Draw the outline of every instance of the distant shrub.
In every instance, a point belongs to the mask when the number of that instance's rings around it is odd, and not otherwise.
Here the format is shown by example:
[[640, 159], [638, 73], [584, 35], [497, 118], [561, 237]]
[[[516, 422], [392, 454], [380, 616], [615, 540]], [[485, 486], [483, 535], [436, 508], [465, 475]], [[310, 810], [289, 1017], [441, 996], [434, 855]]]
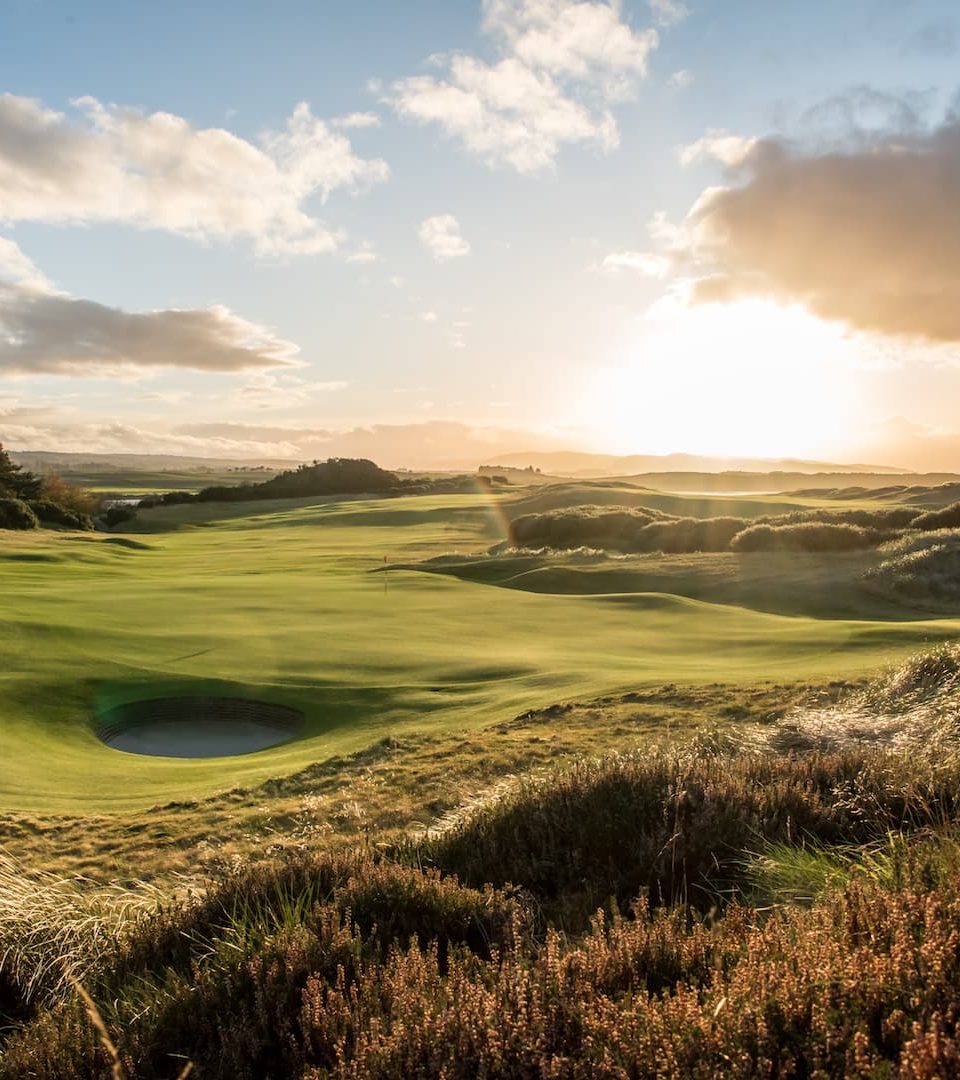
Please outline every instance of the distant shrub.
[[886, 539], [886, 535], [876, 530], [848, 524], [810, 523], [777, 526], [761, 524], [751, 526], [738, 533], [729, 546], [732, 550], [742, 552], [798, 551], [811, 552], [848, 551], [876, 547]]
[[73, 513], [91, 518], [99, 511], [102, 501], [101, 496], [76, 485], [69, 483], [57, 474], [51, 472], [43, 476], [39, 498], [49, 503], [56, 504]]
[[[266, 498], [296, 497], [306, 495], [352, 493], [374, 493], [390, 491], [401, 486], [401, 482], [395, 474], [382, 469], [369, 459], [331, 458], [325, 461], [300, 466], [295, 470], [283, 472], [259, 485], [242, 485], [249, 491], [255, 489], [256, 494], [252, 496], [248, 493], [245, 497]], [[210, 491], [221, 489], [204, 489]]]
[[683, 553], [770, 550], [839, 551], [877, 546], [910, 524], [919, 512], [905, 507], [874, 511], [816, 509], [754, 519], [727, 516], [706, 518], [676, 517], [650, 508], [584, 505], [525, 515], [514, 520], [512, 540], [516, 546], [557, 550], [586, 547], [621, 553]]
[[641, 507], [637, 508], [585, 505], [572, 508], [566, 508], [518, 517], [511, 524], [512, 541], [516, 546], [562, 549], [584, 547], [592, 547], [624, 552], [636, 550], [637, 538], [644, 526], [666, 517], [660, 511]]
[[103, 517], [104, 524], [110, 528], [130, 522], [136, 518], [136, 512], [134, 508], [124, 505], [115, 505], [109, 507]]
[[895, 530], [913, 526], [914, 521], [920, 515], [920, 511], [906, 506], [872, 510], [858, 509], [804, 509], [780, 515], [762, 517], [754, 520], [756, 524], [785, 525], [808, 523], [839, 524], [848, 524], [870, 529], [885, 530]]
[[147, 496], [138, 501], [138, 507], [142, 509], [149, 509], [161, 506], [184, 504], [198, 501], [198, 495], [194, 493], [185, 491], [172, 491], [165, 493]]
[[661, 551], [667, 553], [719, 552], [728, 550], [731, 542], [749, 523], [744, 519], [732, 517], [686, 518], [653, 522], [644, 527], [637, 536], [635, 550], [641, 552]]
[[864, 572], [863, 579], [865, 583], [879, 590], [905, 599], [934, 603], [952, 603], [960, 601], [960, 529], [941, 529], [943, 530], [907, 534], [900, 539], [881, 548], [884, 558], [880, 563]]
[[960, 502], [955, 502], [943, 508], [926, 512], [919, 515], [913, 520], [911, 527], [923, 531], [930, 531], [948, 528], [955, 528], [960, 527]]
[[31, 500], [29, 504], [39, 520], [43, 524], [58, 525], [75, 530], [89, 531], [93, 529], [93, 521], [87, 513], [73, 509], [68, 506], [45, 499]]
[[0, 529], [15, 530], [24, 530], [38, 528], [39, 520], [36, 514], [27, 503], [17, 498], [5, 497], [0, 497]]

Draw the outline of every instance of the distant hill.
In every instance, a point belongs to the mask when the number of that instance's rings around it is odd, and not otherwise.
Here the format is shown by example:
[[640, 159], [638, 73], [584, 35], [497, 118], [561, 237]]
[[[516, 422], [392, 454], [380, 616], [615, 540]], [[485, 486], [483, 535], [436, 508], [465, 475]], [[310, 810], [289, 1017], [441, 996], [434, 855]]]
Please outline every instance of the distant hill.
[[[865, 498], [870, 492], [890, 489], [902, 493], [913, 493], [919, 490], [925, 491], [960, 482], [960, 475], [953, 473], [915, 474], [911, 473], [831, 472], [770, 472], [726, 471], [722, 472], [675, 472], [643, 473], [615, 478], [620, 482], [663, 491], [709, 494], [780, 493], [817, 493], [824, 497], [834, 497], [823, 493], [838, 489], [846, 491], [846, 498], [858, 498], [855, 488]], [[900, 482], [891, 488], [892, 477]]]
[[57, 470], [82, 470], [86, 472], [110, 472], [120, 469], [130, 469], [155, 472], [165, 470], [180, 472], [187, 470], [218, 472], [230, 468], [247, 470], [256, 465], [261, 465], [271, 468], [288, 468], [300, 464], [298, 460], [280, 459], [249, 460], [158, 454], [132, 453], [99, 453], [40, 451], [10, 451], [11, 459], [27, 468], [40, 471]]
[[728, 458], [677, 453], [665, 455], [611, 455], [571, 451], [536, 451], [498, 455], [483, 471], [496, 471], [497, 467], [523, 470], [531, 467], [551, 475], [576, 478], [700, 473], [747, 473], [909, 475], [910, 470], [883, 465], [861, 464], [843, 464], [793, 459]]

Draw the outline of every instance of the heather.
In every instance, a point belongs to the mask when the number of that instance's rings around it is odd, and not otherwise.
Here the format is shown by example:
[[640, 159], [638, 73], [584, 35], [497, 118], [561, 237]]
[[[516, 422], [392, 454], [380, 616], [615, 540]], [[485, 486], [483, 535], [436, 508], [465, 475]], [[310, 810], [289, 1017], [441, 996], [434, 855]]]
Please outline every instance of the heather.
[[19, 1009], [20, 1029], [7, 1038], [0, 1076], [174, 1076], [189, 1059], [198, 1077], [836, 1077], [949, 1076], [960, 1059], [956, 1003], [960, 994], [960, 844], [955, 833], [960, 777], [955, 711], [960, 657], [947, 648], [933, 651], [818, 705], [807, 704], [738, 735], [706, 733], [673, 750], [603, 756], [509, 784], [416, 840], [337, 853], [300, 849], [248, 864], [189, 893], [126, 914], [77, 969], [117, 1049], [118, 1065], [105, 1048], [82, 1000], [53, 978], [56, 937], [25, 943], [15, 969], [5, 963], [6, 998]]

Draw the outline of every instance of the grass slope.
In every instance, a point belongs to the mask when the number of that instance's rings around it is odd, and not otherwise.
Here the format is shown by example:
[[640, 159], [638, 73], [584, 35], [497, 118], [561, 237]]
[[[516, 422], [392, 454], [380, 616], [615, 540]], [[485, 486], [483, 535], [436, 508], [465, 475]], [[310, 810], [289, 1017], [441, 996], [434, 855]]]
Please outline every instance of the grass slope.
[[[4, 535], [0, 539], [1, 649], [4, 660], [0, 680], [0, 808], [52, 812], [129, 810], [255, 783], [370, 745], [387, 733], [459, 730], [494, 723], [567, 696], [587, 697], [629, 689], [647, 681], [695, 683], [817, 678], [855, 674], [960, 631], [958, 621], [791, 617], [662, 592], [534, 593], [408, 570], [372, 574], [384, 561], [413, 563], [445, 553], [476, 553], [504, 537], [502, 508], [494, 496], [478, 494], [346, 500], [319, 499], [245, 505], [169, 507], [143, 514], [137, 535], [82, 537], [70, 534]], [[305, 738], [284, 747], [232, 760], [180, 761], [125, 756], [102, 745], [95, 736], [96, 709], [125, 700], [209, 688], [257, 695], [301, 708], [308, 718]]]

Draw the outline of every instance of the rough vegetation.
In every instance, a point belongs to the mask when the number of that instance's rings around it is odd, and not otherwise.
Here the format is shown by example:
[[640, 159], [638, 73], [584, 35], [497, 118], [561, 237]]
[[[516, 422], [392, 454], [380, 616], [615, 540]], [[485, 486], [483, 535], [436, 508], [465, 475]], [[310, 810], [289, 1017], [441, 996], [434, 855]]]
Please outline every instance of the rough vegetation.
[[875, 548], [916, 530], [927, 531], [960, 524], [960, 502], [931, 513], [905, 507], [874, 509], [811, 509], [749, 519], [737, 517], [679, 517], [653, 508], [592, 505], [569, 507], [522, 515], [511, 521], [511, 539], [500, 547], [564, 550], [586, 547], [620, 553], [684, 553], [736, 551], [843, 551]]
[[909, 533], [881, 547], [882, 561], [865, 572], [864, 579], [867, 584], [881, 592], [912, 601], [934, 604], [956, 602], [960, 597], [960, 529], [943, 528], [919, 533]]
[[[636, 754], [591, 761], [514, 787], [444, 830], [400, 847], [341, 855], [296, 852], [228, 875], [196, 895], [179, 897], [152, 916], [135, 918], [85, 967], [85, 983], [119, 1052], [114, 1064], [80, 999], [57, 988], [54, 964], [31, 963], [30, 955], [55, 956], [56, 938], [24, 942], [15, 968], [4, 962], [7, 998], [22, 1014], [0, 1062], [2, 1077], [174, 1076], [189, 1059], [200, 1077], [709, 1077], [943, 1077], [960, 1069], [960, 949], [960, 848], [955, 831], [960, 785], [960, 741], [951, 720], [960, 696], [960, 650], [949, 648], [924, 655], [825, 709], [809, 710], [809, 724], [838, 734], [830, 747], [798, 740], [786, 752], [778, 732], [797, 729], [797, 718], [762, 728], [740, 748], [710, 737], [671, 753]], [[33, 997], [17, 996], [28, 972], [35, 972]], [[899, 736], [927, 724], [930, 743]]]
[[54, 474], [39, 477], [13, 462], [0, 443], [0, 529], [23, 530], [45, 525], [77, 530], [91, 530], [93, 526], [92, 514], [98, 510], [98, 500], [86, 492], [67, 484]]
[[[393, 494], [442, 493], [461, 490], [472, 490], [477, 484], [477, 478], [465, 476], [428, 477], [401, 477], [366, 459], [331, 458], [321, 462], [317, 461], [284, 471], [263, 482], [208, 486], [195, 493], [187, 491], [171, 491], [161, 495], [148, 496], [138, 502], [144, 510], [156, 506], [200, 502], [237, 502], [335, 495], [366, 494], [388, 495]], [[501, 477], [484, 478], [484, 486], [488, 487], [505, 482]]]

